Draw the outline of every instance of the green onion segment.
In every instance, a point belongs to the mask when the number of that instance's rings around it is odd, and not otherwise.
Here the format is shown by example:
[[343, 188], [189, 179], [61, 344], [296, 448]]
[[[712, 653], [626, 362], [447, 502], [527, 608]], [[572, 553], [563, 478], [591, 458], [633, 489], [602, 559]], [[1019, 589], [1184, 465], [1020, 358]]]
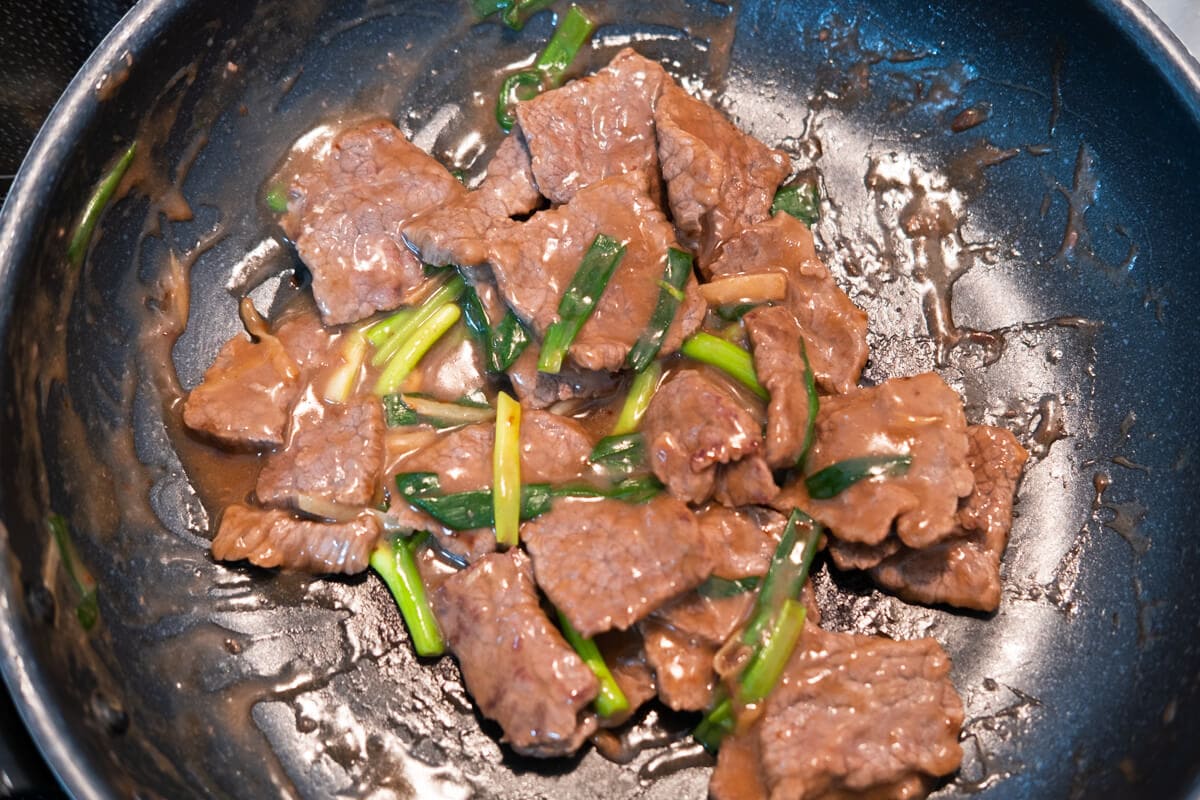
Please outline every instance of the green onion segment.
[[629, 703], [613, 676], [594, 641], [583, 637], [571, 624], [562, 612], [558, 610], [558, 617], [562, 634], [596, 676], [600, 687], [598, 695], [593, 702], [597, 712], [605, 718], [628, 710]]
[[662, 376], [662, 367], [660, 362], [654, 361], [634, 377], [611, 435], [620, 436], [636, 431], [657, 389]]
[[581, 264], [559, 302], [558, 309], [559, 318], [546, 329], [538, 362], [538, 371], [557, 375], [560, 370], [568, 349], [594, 310], [610, 279], [624, 255], [626, 247], [618, 241], [602, 233], [596, 236], [582, 260]]
[[128, 146], [111, 170], [101, 178], [88, 200], [72, 234], [67, 251], [68, 262], [75, 267], [81, 266], [86, 256], [96, 224], [108, 205], [133, 161], [137, 145], [136, 141]]
[[375, 549], [370, 558], [370, 565], [384, 581], [395, 600], [408, 628], [417, 654], [426, 657], [441, 655], [445, 649], [444, 642], [416, 564], [415, 551], [427, 538], [429, 534], [418, 534], [406, 540], [400, 539], [390, 541], [385, 538]]
[[[515, 106], [517, 102], [529, 99], [541, 92], [555, 88], [561, 84], [566, 71], [595, 28], [595, 24], [574, 5], [562, 17], [552, 37], [531, 68], [507, 76], [502, 83], [497, 99], [495, 113], [497, 121], [506, 132], [510, 131], [516, 121]], [[535, 11], [545, 6], [537, 5], [543, 0], [519, 0], [505, 10], [505, 22], [509, 21], [510, 15], [524, 25], [523, 10]]]
[[99, 613], [96, 582], [79, 561], [72, 542], [69, 527], [65, 518], [54, 512], [47, 515], [46, 523], [58, 550], [60, 561], [71, 583], [79, 594], [80, 599], [75, 608], [76, 616], [81, 625], [86, 631], [90, 631], [98, 621]]
[[913, 460], [909, 454], [895, 455], [867, 456], [849, 459], [832, 464], [807, 477], [805, 482], [809, 495], [814, 499], [830, 499], [861, 480], [878, 477], [892, 477], [907, 474]]
[[772, 216], [781, 212], [791, 215], [810, 227], [820, 219], [820, 197], [819, 188], [815, 182], [811, 182], [785, 187], [777, 191], [771, 207]]
[[680, 351], [691, 359], [717, 367], [737, 380], [764, 400], [769, 399], [769, 394], [759, 382], [754, 369], [752, 356], [748, 351], [731, 342], [700, 330], [683, 342]]
[[659, 297], [648, 327], [631, 349], [626, 359], [626, 366], [636, 372], [644, 370], [656, 357], [661, 349], [662, 343], [684, 297], [683, 288], [692, 272], [692, 255], [671, 247], [668, 251], [667, 261], [660, 287]]
[[498, 396], [493, 454], [493, 495], [496, 542], [502, 547], [514, 547], [518, 544], [521, 506], [520, 424], [521, 420], [521, 404], [502, 391]]
[[374, 393], [381, 396], [396, 392], [409, 374], [428, 351], [461, 317], [461, 311], [457, 305], [450, 303], [439, 307], [423, 325], [416, 330], [411, 337], [402, 344], [393, 355], [380, 375], [374, 387]]

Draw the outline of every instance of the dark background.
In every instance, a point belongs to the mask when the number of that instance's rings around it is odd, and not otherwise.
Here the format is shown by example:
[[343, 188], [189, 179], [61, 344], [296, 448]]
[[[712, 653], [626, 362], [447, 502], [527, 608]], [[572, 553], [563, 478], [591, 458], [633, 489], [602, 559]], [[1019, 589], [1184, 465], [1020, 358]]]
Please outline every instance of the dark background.
[[[48, 113], [79, 67], [126, 11], [134, 5], [134, 0], [0, 0], [0, 203], [7, 194], [20, 163]], [[26, 732], [6, 690], [0, 687], [0, 798], [65, 798]]]

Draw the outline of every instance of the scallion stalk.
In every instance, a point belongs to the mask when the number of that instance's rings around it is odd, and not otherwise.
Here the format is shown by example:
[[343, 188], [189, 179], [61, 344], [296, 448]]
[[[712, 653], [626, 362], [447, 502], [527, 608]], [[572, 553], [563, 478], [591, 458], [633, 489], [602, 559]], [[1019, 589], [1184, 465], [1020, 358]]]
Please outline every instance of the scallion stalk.
[[538, 371], [557, 375], [560, 370], [568, 349], [594, 310], [610, 279], [624, 255], [626, 248], [618, 241], [602, 233], [595, 237], [558, 305], [559, 319], [549, 325], [544, 337], [538, 363]]
[[381, 396], [396, 392], [405, 379], [428, 351], [461, 317], [461, 311], [457, 305], [450, 303], [440, 307], [411, 337], [400, 346], [379, 377], [374, 388], [374, 393]]
[[911, 465], [912, 457], [906, 454], [901, 455], [867, 456], [849, 459], [835, 463], [809, 476], [804, 481], [810, 497], [816, 499], [827, 499], [832, 498], [859, 481], [870, 478], [898, 476], [906, 474]]
[[[523, 70], [508, 76], [503, 81], [497, 98], [495, 113], [498, 123], [507, 133], [516, 122], [515, 107], [518, 101], [530, 99], [539, 93], [560, 85], [567, 70], [594, 29], [595, 24], [576, 7], [572, 6], [560, 21], [551, 39], [534, 64], [532, 69]], [[505, 11], [506, 23], [511, 13], [515, 18], [522, 13], [522, 7], [527, 10], [543, 0], [519, 0]]]
[[550, 6], [555, 0], [511, 0], [503, 11], [502, 19], [506, 26], [513, 30], [522, 30], [525, 24], [532, 15]]
[[497, 401], [495, 437], [493, 452], [493, 494], [495, 529], [497, 544], [503, 547], [513, 547], [518, 544], [521, 506], [521, 458], [520, 438], [521, 404], [502, 391]]
[[819, 397], [817, 391], [814, 372], [807, 354], [807, 348], [804, 339], [800, 337], [799, 345], [801, 357], [804, 365], [803, 380], [806, 392], [808, 417], [805, 426], [805, 433], [800, 453], [796, 462], [797, 467], [802, 469], [810, 449], [815, 440], [816, 424], [816, 419], [819, 412]]
[[781, 212], [787, 213], [810, 227], [820, 219], [820, 195], [818, 185], [814, 182], [808, 182], [786, 187], [778, 190], [774, 198], [771, 208], [772, 216]]
[[369, 342], [359, 330], [351, 330], [345, 336], [340, 355], [342, 362], [328, 378], [324, 394], [325, 400], [335, 403], [344, 403], [348, 400], [358, 381]]
[[626, 474], [643, 466], [645, 462], [645, 454], [644, 437], [639, 433], [635, 433], [603, 437], [597, 444], [589, 456], [589, 462], [602, 466], [610, 473]]
[[711, 753], [716, 753], [723, 738], [734, 730], [736, 720], [734, 716], [732, 700], [726, 695], [705, 715], [701, 722], [693, 731], [693, 737]]
[[750, 658], [739, 680], [739, 700], [747, 704], [759, 702], [766, 698], [778, 682], [802, 632], [806, 618], [806, 607], [798, 601], [789, 597], [783, 604], [762, 647], [758, 648]]
[[512, 0], [471, 0], [471, 4], [474, 11], [477, 16], [482, 19], [487, 17], [500, 11], [504, 11], [510, 7]]
[[46, 518], [47, 526], [57, 547], [63, 568], [80, 597], [75, 609], [77, 619], [86, 631], [90, 631], [98, 620], [99, 612], [96, 583], [88, 571], [80, 564], [71, 539], [69, 527], [65, 518], [56, 513], [49, 513]]
[[398, 540], [394, 544], [386, 539], [379, 544], [370, 557], [370, 565], [384, 581], [395, 600], [410, 633], [415, 650], [419, 656], [429, 657], [441, 655], [446, 650], [441, 632], [431, 606], [416, 563], [415, 550], [429, 534], [419, 534], [407, 540]]
[[717, 367], [740, 382], [764, 400], [769, 399], [769, 394], [759, 382], [754, 369], [752, 356], [749, 352], [735, 344], [703, 331], [694, 334], [682, 343], [681, 352], [691, 359]]
[[96, 224], [108, 205], [133, 161], [137, 146], [136, 140], [128, 146], [111, 170], [101, 178], [87, 202], [72, 235], [67, 251], [67, 257], [70, 264], [75, 267], [81, 266], [85, 258]]
[[524, 70], [507, 75], [502, 82], [497, 98], [495, 113], [496, 118], [500, 126], [506, 133], [511, 131], [516, 122], [515, 107], [519, 101], [531, 99], [541, 92], [542, 80], [541, 76], [532, 70]]
[[419, 308], [405, 308], [371, 324], [364, 329], [363, 333], [369, 343], [374, 347], [378, 348], [390, 339], [393, 334], [415, 316]]
[[597, 677], [599, 684], [599, 692], [593, 703], [598, 714], [603, 717], [609, 717], [628, 710], [629, 706], [628, 700], [620, 688], [608, 667], [594, 640], [583, 637], [571, 624], [562, 611], [557, 611], [561, 632], [584, 662]]
[[[748, 624], [742, 635], [743, 643], [754, 648], [760, 647], [766, 634], [773, 624], [785, 600], [798, 598], [806, 580], [824, 529], [822, 525], [798, 509], [794, 509], [789, 516], [788, 523], [773, 555], [771, 563], [760, 587], [758, 596]], [[806, 529], [806, 534], [800, 539], [799, 529], [802, 524]]]
[[648, 327], [631, 349], [626, 358], [626, 366], [636, 372], [642, 371], [657, 357], [667, 332], [674, 319], [684, 297], [683, 288], [692, 273], [692, 257], [689, 253], [670, 247], [656, 305]]
[[657, 389], [662, 376], [661, 362], [655, 361], [649, 364], [646, 369], [638, 373], [633, 380], [611, 435], [620, 436], [632, 433], [636, 431]]
[[[391, 361], [395, 355], [414, 334], [428, 323], [446, 305], [456, 302], [466, 286], [461, 277], [455, 276], [434, 291], [418, 308], [405, 310], [411, 312], [411, 316], [405, 316], [389, 330], [386, 340], [379, 346], [371, 362], [372, 366], [378, 367]], [[375, 329], [373, 325], [366, 335], [370, 338]], [[389, 322], [403, 312], [397, 314], [382, 322]]]

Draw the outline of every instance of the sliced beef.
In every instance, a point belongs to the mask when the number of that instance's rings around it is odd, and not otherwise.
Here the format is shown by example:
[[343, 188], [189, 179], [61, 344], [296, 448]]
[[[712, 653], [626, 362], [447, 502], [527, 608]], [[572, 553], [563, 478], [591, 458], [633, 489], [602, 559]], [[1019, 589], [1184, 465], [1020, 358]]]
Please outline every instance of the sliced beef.
[[795, 316], [805, 340], [809, 359], [819, 385], [827, 392], [847, 392], [855, 386], [868, 357], [866, 314], [853, 303], [837, 285], [829, 271], [816, 255], [810, 230], [799, 221], [784, 212], [744, 231], [725, 244], [718, 259], [707, 268], [710, 277], [771, 271], [781, 271], [788, 277], [788, 291], [785, 304]]
[[713, 496], [721, 503], [730, 507], [768, 504], [780, 491], [774, 479], [770, 466], [764, 458], [756, 454], [742, 458], [735, 462], [717, 467]]
[[967, 462], [968, 440], [961, 398], [934, 372], [891, 380], [877, 386], [823, 398], [817, 420], [817, 437], [805, 463], [808, 476], [839, 461], [865, 456], [909, 454], [912, 463], [906, 474], [862, 480], [830, 499], [815, 500], [808, 497], [802, 480], [795, 480], [773, 503], [778, 508], [802, 507], [828, 527], [835, 538], [847, 542], [874, 546], [883, 542], [894, 525], [900, 541], [912, 548], [925, 548], [956, 533], [958, 500], [971, 492], [975, 482]]
[[354, 574], [367, 569], [370, 556], [381, 533], [378, 517], [366, 512], [346, 522], [325, 523], [299, 519], [279, 509], [265, 510], [237, 503], [227, 508], [222, 516], [217, 534], [211, 545], [214, 559], [225, 561], [247, 560], [260, 567], [275, 567], [317, 574], [326, 573]]
[[733, 580], [765, 574], [779, 539], [786, 525], [786, 517], [770, 509], [760, 508], [733, 510], [720, 505], [711, 505], [698, 515], [702, 532], [707, 542], [714, 561], [713, 576]]
[[997, 609], [1000, 598], [1000, 563], [1012, 523], [1012, 507], [1017, 484], [1028, 455], [1010, 431], [989, 426], [972, 426], [967, 429], [969, 444], [967, 460], [975, 480], [974, 489], [958, 509], [959, 534], [930, 547], [918, 550], [897, 545], [898, 552], [883, 561], [870, 572], [876, 582], [907, 600], [924, 603], [942, 603], [989, 612]]
[[331, 349], [335, 349], [333, 336], [321, 323], [316, 313], [307, 309], [300, 313], [292, 313], [280, 319], [273, 332], [288, 354], [300, 368], [301, 380], [307, 382], [330, 361]]
[[660, 700], [672, 709], [696, 711], [706, 708], [712, 702], [717, 680], [713, 667], [717, 646], [694, 638], [655, 621], [648, 621], [642, 625], [648, 662], [654, 670]]
[[718, 751], [717, 767], [710, 776], [708, 796], [714, 800], [766, 800], [770, 796], [763, 780], [760, 770], [761, 757], [759, 753], [757, 736], [747, 734], [726, 737]]
[[378, 311], [392, 309], [414, 297], [425, 281], [423, 266], [402, 240], [403, 223], [422, 211], [445, 204], [465, 194], [465, 189], [441, 164], [409, 142], [399, 130], [386, 121], [375, 121], [352, 126], [334, 137], [326, 155], [307, 160], [291, 184], [288, 212], [282, 223], [312, 274], [313, 294], [326, 325], [353, 322]]
[[[808, 626], [777, 687], [767, 700], [762, 718], [726, 745], [732, 755], [721, 757], [709, 788], [716, 800], [751, 796], [738, 788], [737, 776], [745, 777], [749, 759], [757, 757], [763, 797], [799, 799], [838, 797], [917, 797], [927, 793], [934, 779], [955, 772], [963, 754], [957, 740], [963, 720], [963, 706], [948, 677], [950, 662], [942, 648], [932, 639], [905, 641], [828, 632]], [[740, 782], [742, 787], [753, 786], [752, 780]]]
[[[566, 206], [537, 213], [525, 223], [489, 231], [490, 258], [500, 291], [510, 306], [540, 337], [558, 317], [558, 305], [597, 234], [603, 233], [626, 244], [626, 252], [569, 351], [574, 362], [585, 369], [615, 371], [620, 370], [631, 347], [646, 330], [657, 303], [669, 248], [677, 246], [672, 226], [646, 192], [636, 175], [618, 175], [581, 189]], [[668, 354], [677, 349], [683, 339], [698, 328], [706, 308], [694, 279], [688, 278], [684, 300], [664, 340], [661, 353]]]
[[759, 423], [745, 406], [728, 389], [697, 370], [681, 370], [662, 385], [652, 398], [643, 421], [642, 429], [647, 447], [647, 458], [654, 473], [676, 497], [688, 502], [701, 503], [712, 494], [716, 478], [716, 465], [729, 463], [758, 452], [763, 446]]
[[487, 260], [487, 234], [494, 227], [512, 226], [509, 218], [534, 211], [541, 199], [531, 173], [529, 154], [516, 130], [502, 142], [489, 166], [487, 176], [477, 191], [461, 195], [447, 204], [429, 209], [404, 224], [404, 238], [421, 256], [422, 261], [435, 265], [479, 266]]
[[643, 638], [635, 628], [625, 631], [610, 631], [596, 637], [596, 643], [606, 664], [629, 704], [628, 710], [618, 715], [600, 719], [600, 724], [605, 728], [617, 727], [634, 715], [641, 706], [655, 697], [657, 693], [654, 672], [647, 662]]
[[276, 337], [265, 336], [255, 343], [240, 333], [225, 344], [197, 387], [192, 390], [184, 404], [183, 419], [187, 428], [211, 437], [223, 444], [241, 448], [253, 448], [283, 444], [290, 408], [301, 389], [299, 367]]
[[621, 384], [614, 374], [604, 371], [585, 370], [567, 362], [558, 374], [543, 373], [537, 370], [538, 348], [531, 344], [510, 367], [507, 374], [519, 399], [524, 406], [534, 408], [546, 408], [560, 401], [578, 398], [592, 398], [614, 392]]
[[803, 451], [809, 416], [808, 395], [804, 377], [805, 365], [801, 349], [802, 331], [791, 310], [783, 306], [759, 307], [745, 315], [744, 324], [752, 344], [755, 370], [760, 381], [769, 392], [770, 398], [767, 414], [767, 427], [765, 439], [765, 458], [770, 466], [778, 468], [794, 467]]
[[425, 394], [439, 400], [450, 402], [485, 391], [489, 384], [482, 345], [461, 326], [452, 329], [439, 339], [420, 361], [412, 378], [405, 385], [405, 390]]
[[656, 192], [658, 165], [654, 124], [654, 105], [664, 85], [671, 82], [662, 67], [626, 48], [595, 75], [577, 80], [517, 105], [516, 114], [532, 155], [532, 172], [542, 193], [555, 203], [567, 203], [582, 189], [605, 178], [626, 173], [639, 173], [643, 187]]
[[585, 710], [598, 691], [597, 679], [547, 618], [540, 605], [528, 559], [519, 549], [503, 554], [491, 554], [446, 580], [433, 596], [435, 612], [448, 644], [459, 661], [466, 687], [485, 716], [498, 722], [504, 731], [504, 739], [518, 753], [539, 757], [571, 755], [596, 729], [596, 720]]
[[[541, 483], [562, 484], [581, 478], [588, 470], [588, 457], [594, 444], [584, 428], [574, 420], [544, 411], [524, 410], [520, 430], [522, 483]], [[433, 472], [439, 474], [441, 491], [447, 493], [491, 488], [493, 476], [492, 456], [496, 426], [489, 422], [470, 425], [443, 434], [432, 444], [416, 451], [400, 460], [397, 471], [402, 473], [419, 472]]]
[[589, 637], [614, 628], [624, 630], [672, 598], [694, 588], [708, 576], [713, 566], [696, 518], [683, 503], [662, 494], [646, 503], [632, 504], [610, 499], [557, 500], [552, 510], [523, 526], [522, 537], [533, 560], [537, 581], [554, 606], [560, 610], [583, 636]]
[[786, 153], [772, 149], [739, 130], [718, 111], [672, 83], [664, 86], [655, 111], [659, 154], [673, 218], [687, 245], [699, 254], [701, 268], [712, 262], [722, 244], [745, 228], [767, 219], [776, 189], [791, 170]]
[[287, 442], [283, 449], [269, 455], [257, 480], [256, 493], [258, 500], [267, 505], [297, 507], [302, 496], [346, 506], [366, 506], [371, 503], [379, 486], [384, 456], [384, 422], [382, 406], [376, 397], [357, 397], [344, 404], [324, 403], [311, 388], [293, 410]]

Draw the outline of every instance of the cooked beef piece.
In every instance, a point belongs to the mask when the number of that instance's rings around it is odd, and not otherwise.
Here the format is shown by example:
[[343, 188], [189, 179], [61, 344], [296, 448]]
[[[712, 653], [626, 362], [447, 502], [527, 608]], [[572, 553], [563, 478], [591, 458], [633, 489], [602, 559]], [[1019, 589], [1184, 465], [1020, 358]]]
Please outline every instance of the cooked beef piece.
[[721, 503], [730, 507], [768, 504], [780, 491], [775, 481], [770, 467], [765, 459], [756, 454], [742, 458], [738, 461], [717, 467], [713, 496]]
[[354, 574], [367, 569], [370, 556], [381, 533], [380, 523], [373, 514], [365, 512], [347, 522], [325, 523], [299, 519], [288, 512], [276, 509], [266, 510], [236, 503], [225, 510], [211, 548], [214, 559], [225, 561], [248, 560], [259, 567], [278, 567], [317, 574], [324, 573]]
[[[749, 732], [742, 735], [728, 736], [722, 742], [718, 754], [717, 767], [710, 776], [708, 796], [714, 800], [767, 800], [770, 796], [763, 780], [760, 770], [761, 757], [759, 752], [757, 736]], [[835, 794], [828, 800], [839, 800]]]
[[504, 731], [504, 740], [518, 753], [538, 757], [571, 755], [596, 729], [595, 717], [584, 712], [599, 690], [596, 678], [545, 615], [541, 607], [527, 557], [518, 548], [503, 554], [493, 553], [446, 580], [433, 596], [434, 609], [448, 645], [459, 661], [466, 687], [484, 715], [498, 722]]
[[709, 597], [697, 591], [693, 591], [673, 601], [654, 612], [650, 617], [654, 622], [665, 625], [682, 634], [719, 647], [737, 630], [748, 615], [757, 595], [750, 591], [726, 597]]
[[975, 478], [975, 489], [961, 504], [958, 511], [960, 534], [925, 549], [916, 550], [902, 546], [871, 571], [874, 580], [907, 600], [924, 603], [942, 603], [989, 612], [997, 609], [1000, 598], [1000, 560], [1006, 545], [1012, 520], [1012, 506], [1017, 484], [1028, 455], [1010, 431], [988, 426], [968, 427], [969, 447], [967, 460]]
[[867, 570], [879, 564], [882, 560], [899, 551], [903, 546], [895, 535], [890, 535], [878, 544], [868, 544], [832, 538], [828, 540], [828, 551], [833, 562], [840, 570]]
[[252, 342], [240, 332], [225, 344], [197, 387], [192, 390], [184, 404], [183, 419], [187, 428], [212, 437], [224, 445], [253, 448], [283, 444], [289, 410], [300, 391], [300, 369], [275, 337], [263, 337], [259, 342]]
[[334, 138], [326, 156], [310, 160], [291, 185], [288, 213], [282, 223], [312, 275], [312, 290], [324, 322], [332, 325], [356, 321], [381, 310], [391, 309], [410, 299], [426, 280], [421, 263], [402, 240], [402, 226], [414, 215], [462, 196], [466, 190], [441, 164], [405, 139], [404, 135], [387, 121], [373, 121], [348, 128]]
[[702, 533], [707, 542], [714, 561], [713, 576], [733, 580], [765, 574], [779, 539], [786, 525], [786, 517], [772, 510], [763, 508], [752, 508], [735, 511], [720, 505], [710, 505], [698, 515]]
[[803, 450], [809, 417], [808, 396], [804, 378], [805, 366], [801, 350], [802, 332], [792, 312], [784, 306], [759, 307], [745, 315], [744, 324], [752, 345], [755, 370], [760, 381], [770, 394], [766, 435], [765, 458], [772, 468], [789, 468], [794, 467]]
[[495, 226], [511, 226], [510, 217], [529, 213], [536, 208], [541, 198], [533, 181], [528, 153], [517, 131], [502, 142], [488, 168], [488, 174], [478, 190], [460, 196], [445, 205], [431, 208], [404, 224], [404, 237], [426, 263], [441, 266], [452, 264], [474, 266], [483, 264], [487, 258], [487, 232]]
[[[630, 348], [646, 330], [658, 301], [669, 247], [677, 247], [672, 226], [642, 187], [636, 175], [619, 175], [583, 188], [566, 206], [537, 213], [526, 223], [489, 231], [490, 258], [500, 291], [519, 316], [541, 337], [558, 317], [558, 305], [597, 234], [603, 233], [624, 243], [627, 250], [569, 351], [575, 363], [586, 369], [616, 371], [622, 368]], [[664, 340], [661, 353], [668, 354], [676, 350], [684, 338], [699, 328], [706, 307], [693, 277], [685, 285], [685, 298]]]
[[665, 382], [653, 396], [643, 421], [642, 428], [647, 448], [647, 458], [654, 473], [670, 490], [673, 495], [688, 502], [701, 503], [712, 494], [716, 475], [715, 465], [729, 463], [758, 452], [762, 444], [759, 423], [735, 396], [723, 386], [696, 370], [682, 370]]
[[[588, 460], [593, 444], [585, 429], [576, 421], [558, 415], [536, 410], [524, 410], [520, 427], [522, 483], [540, 483], [563, 484], [582, 477], [589, 469]], [[439, 474], [441, 491], [447, 494], [489, 488], [493, 478], [492, 454], [494, 445], [495, 424], [488, 422], [469, 425], [441, 435], [433, 444], [420, 449], [400, 460], [397, 472], [433, 472]]]
[[[710, 788], [716, 800], [747, 796], [738, 792], [722, 793], [746, 762], [744, 755], [757, 752], [765, 797], [799, 800], [836, 797], [917, 797], [928, 791], [934, 779], [955, 772], [963, 754], [957, 740], [963, 720], [962, 704], [948, 677], [951, 662], [935, 640], [893, 641], [885, 638], [826, 632], [814, 626], [808, 626], [777, 687], [767, 700], [762, 718], [734, 740], [730, 758], [720, 758]], [[753, 743], [737, 743], [743, 737], [753, 737]]]
[[725, 244], [718, 259], [709, 268], [710, 277], [771, 271], [783, 271], [788, 279], [788, 291], [785, 304], [794, 314], [805, 339], [809, 360], [821, 389], [828, 392], [847, 392], [855, 386], [868, 357], [866, 314], [853, 303], [837, 285], [829, 271], [816, 255], [811, 234], [803, 224], [786, 213], [780, 213], [771, 219], [749, 228]]
[[625, 631], [610, 631], [596, 637], [596, 643], [614, 679], [629, 703], [628, 710], [618, 715], [600, 719], [601, 726], [606, 728], [617, 727], [634, 715], [641, 706], [655, 697], [657, 693], [654, 672], [647, 663], [643, 639], [636, 629]]
[[767, 219], [776, 189], [791, 170], [786, 153], [771, 149], [754, 138], [740, 131], [718, 111], [672, 83], [665, 86], [658, 101], [654, 117], [657, 128], [658, 150], [673, 218], [687, 245], [699, 254], [699, 262], [702, 268], [714, 260], [722, 243], [749, 226]]
[[564, 363], [562, 370], [557, 374], [542, 373], [537, 370], [538, 348], [531, 344], [511, 366], [507, 373], [518, 398], [524, 406], [532, 408], [546, 408], [560, 401], [576, 398], [591, 398], [611, 393], [619, 387], [619, 380], [613, 373], [581, 369], [568, 362]]
[[288, 354], [299, 365], [302, 381], [307, 382], [316, 373], [329, 363], [333, 338], [328, 330], [322, 326], [319, 317], [314, 313], [306, 311], [302, 313], [294, 313], [282, 318], [274, 328], [273, 334], [280, 342]]
[[712, 700], [717, 680], [713, 667], [717, 646], [695, 638], [652, 620], [642, 623], [647, 659], [654, 671], [660, 700], [672, 709], [696, 711], [706, 708]]
[[830, 528], [833, 537], [847, 542], [875, 545], [883, 542], [894, 524], [900, 541], [912, 548], [925, 548], [956, 533], [958, 500], [971, 492], [975, 482], [967, 462], [968, 440], [961, 398], [933, 372], [911, 377], [892, 379], [879, 385], [823, 398], [817, 420], [817, 437], [805, 463], [808, 476], [832, 464], [857, 457], [908, 454], [913, 459], [906, 474], [862, 480], [830, 499], [809, 499], [802, 480], [793, 481], [772, 504], [779, 508], [802, 507]]
[[512, 217], [530, 213], [538, 207], [542, 199], [533, 175], [530, 154], [519, 126], [502, 141], [488, 167], [487, 175], [475, 193], [482, 207], [494, 217]]
[[562, 611], [585, 638], [615, 628], [624, 630], [664, 603], [703, 582], [713, 567], [695, 516], [683, 503], [663, 494], [641, 505], [608, 499], [557, 500], [552, 510], [522, 527], [522, 537], [533, 560], [538, 583], [555, 607]]
[[366, 506], [370, 504], [379, 486], [384, 457], [383, 444], [385, 427], [382, 406], [376, 397], [357, 397], [344, 404], [324, 403], [311, 388], [294, 407], [287, 441], [283, 449], [269, 455], [258, 477], [256, 491], [258, 500], [267, 505], [297, 507], [301, 497], [306, 496], [322, 501], [351, 506]]
[[516, 114], [532, 155], [532, 170], [541, 193], [556, 203], [567, 203], [582, 189], [605, 178], [626, 173], [639, 173], [642, 185], [657, 196], [658, 168], [653, 108], [664, 83], [671, 83], [662, 67], [626, 48], [595, 75], [577, 80], [517, 105]]

